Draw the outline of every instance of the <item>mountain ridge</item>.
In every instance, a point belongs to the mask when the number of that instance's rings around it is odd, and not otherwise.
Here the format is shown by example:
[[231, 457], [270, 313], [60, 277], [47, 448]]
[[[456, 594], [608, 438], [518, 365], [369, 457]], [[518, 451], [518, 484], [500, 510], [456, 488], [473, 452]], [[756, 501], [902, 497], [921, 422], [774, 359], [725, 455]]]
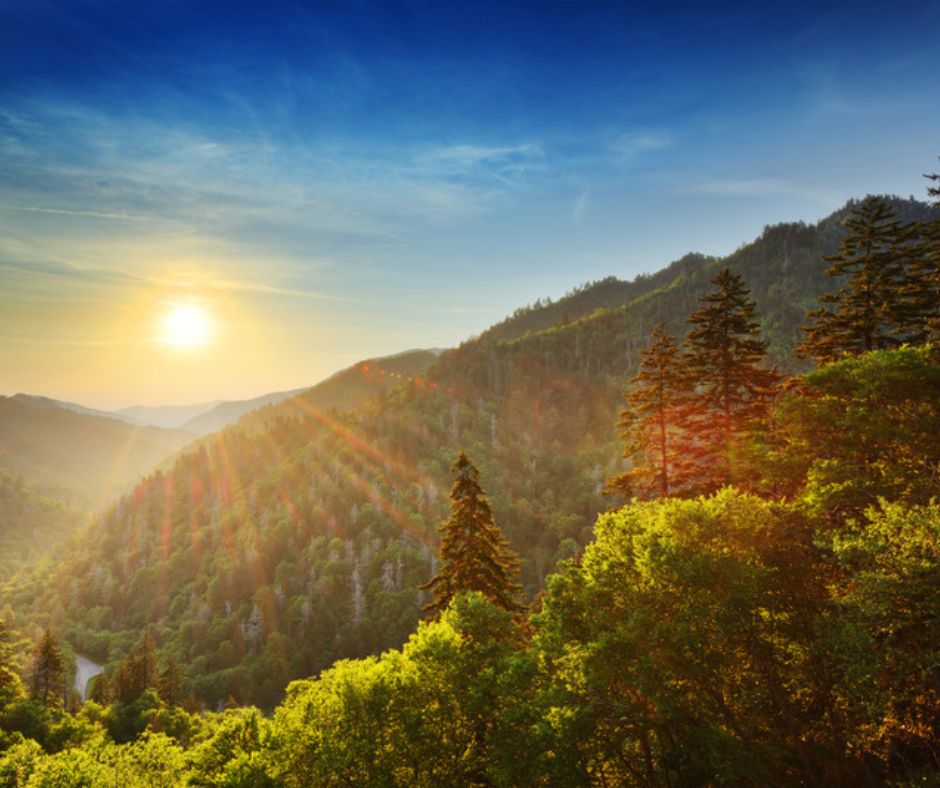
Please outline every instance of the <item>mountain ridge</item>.
[[[595, 516], [610, 505], [601, 494], [604, 478], [621, 469], [616, 420], [626, 382], [635, 369], [652, 327], [662, 320], [681, 337], [686, 318], [718, 269], [726, 264], [744, 276], [758, 307], [773, 361], [794, 372], [800, 364], [791, 351], [808, 307], [839, 283], [825, 276], [823, 256], [836, 250], [843, 232], [836, 213], [813, 225], [796, 223], [768, 226], [760, 236], [724, 258], [701, 258], [666, 277], [657, 289], [641, 287], [629, 303], [599, 309], [582, 294], [570, 320], [558, 319], [558, 307], [537, 316], [547, 327], [526, 331], [521, 320], [502, 336], [485, 333], [435, 357], [423, 371], [363, 399], [356, 411], [339, 411], [301, 396], [261, 409], [181, 454], [172, 467], [141, 480], [133, 491], [100, 516], [63, 567], [11, 595], [18, 606], [47, 621], [53, 616], [79, 650], [113, 664], [146, 627], [154, 627], [165, 653], [188, 667], [191, 689], [213, 706], [232, 694], [240, 701], [271, 705], [289, 678], [313, 674], [342, 657], [364, 656], [400, 644], [416, 623], [421, 598], [414, 586], [431, 575], [435, 527], [446, 514], [451, 462], [458, 449], [467, 451], [479, 469], [496, 519], [523, 558], [523, 580], [530, 597], [558, 560], [575, 554], [588, 541]], [[916, 202], [900, 206], [925, 217], [939, 212]], [[367, 372], [358, 365], [348, 370], [354, 383]]]

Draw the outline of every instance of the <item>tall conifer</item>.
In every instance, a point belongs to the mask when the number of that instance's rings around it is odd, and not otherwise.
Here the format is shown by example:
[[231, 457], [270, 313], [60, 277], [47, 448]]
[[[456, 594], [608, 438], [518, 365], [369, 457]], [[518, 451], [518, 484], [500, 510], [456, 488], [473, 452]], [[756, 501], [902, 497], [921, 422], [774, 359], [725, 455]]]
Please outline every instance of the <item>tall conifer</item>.
[[906, 250], [910, 256], [907, 262], [903, 294], [905, 308], [903, 330], [906, 340], [913, 345], [940, 341], [940, 220], [917, 222], [911, 229], [917, 240]]
[[761, 339], [755, 306], [741, 277], [725, 268], [711, 280], [717, 289], [701, 297], [702, 306], [686, 319], [691, 328], [686, 341], [689, 372], [695, 385], [695, 398], [686, 418], [688, 426], [680, 449], [697, 476], [699, 490], [706, 491], [715, 489], [731, 480], [731, 457], [741, 436], [758, 420], [765, 416], [779, 382], [778, 372], [763, 366], [768, 344]]
[[619, 493], [626, 498], [635, 496], [643, 498], [668, 497], [683, 489], [689, 481], [690, 466], [679, 438], [690, 402], [691, 384], [683, 354], [676, 340], [661, 322], [653, 331], [649, 345], [643, 352], [643, 359], [626, 398], [627, 406], [621, 413], [620, 425], [626, 444], [623, 456], [631, 461], [632, 467], [622, 474], [607, 480], [607, 491]]
[[36, 648], [34, 656], [31, 689], [32, 696], [38, 699], [46, 706], [55, 706], [64, 701], [66, 689], [66, 676], [64, 656], [56, 640], [47, 627]]
[[114, 694], [117, 700], [127, 704], [131, 703], [136, 700], [149, 689], [158, 689], [159, 681], [155, 640], [149, 628], [128, 656], [119, 666], [114, 677]]
[[824, 259], [832, 264], [826, 272], [829, 276], [845, 278], [838, 292], [823, 295], [819, 300], [822, 307], [808, 314], [813, 322], [806, 330], [806, 339], [796, 348], [800, 354], [822, 363], [835, 360], [846, 354], [852, 355], [876, 349], [888, 349], [899, 346], [907, 338], [905, 329], [911, 322], [910, 304], [904, 297], [906, 280], [904, 247], [909, 239], [909, 229], [901, 225], [890, 205], [880, 198], [869, 197], [856, 207], [845, 223], [849, 231], [838, 254]]
[[924, 177], [938, 185], [934, 186], [929, 186], [927, 190], [929, 196], [936, 198], [940, 202], [940, 173], [934, 173], [932, 174], [925, 174]]
[[450, 496], [452, 504], [450, 518], [438, 528], [441, 534], [440, 557], [443, 563], [437, 574], [418, 588], [432, 592], [433, 600], [422, 609], [435, 618], [448, 606], [454, 595], [462, 591], [479, 591], [501, 608], [519, 613], [525, 608], [520, 602], [521, 587], [516, 582], [519, 570], [519, 559], [512, 551], [507, 540], [495, 523], [487, 500], [479, 482], [479, 472], [462, 451], [453, 465], [455, 480]]

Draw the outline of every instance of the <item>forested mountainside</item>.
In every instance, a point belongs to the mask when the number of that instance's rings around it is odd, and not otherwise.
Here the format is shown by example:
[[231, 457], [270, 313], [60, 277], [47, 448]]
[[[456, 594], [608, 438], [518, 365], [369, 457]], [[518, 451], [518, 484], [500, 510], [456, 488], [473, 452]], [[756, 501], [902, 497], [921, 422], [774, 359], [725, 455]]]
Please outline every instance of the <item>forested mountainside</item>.
[[4, 580], [14, 572], [35, 561], [47, 553], [50, 547], [63, 540], [87, 519], [87, 514], [56, 499], [42, 494], [31, 488], [21, 476], [11, 474], [0, 468], [0, 581]]
[[227, 401], [218, 403], [206, 411], [195, 416], [183, 422], [180, 428], [200, 437], [219, 430], [236, 422], [245, 414], [263, 407], [277, 403], [301, 393], [306, 389], [298, 389], [287, 392], [275, 392], [247, 400]]
[[313, 387], [265, 395], [250, 400], [223, 402], [184, 423], [182, 428], [197, 435], [203, 436], [235, 423], [243, 416], [277, 404], [293, 397], [302, 397], [310, 404], [324, 410], [354, 410], [366, 400], [414, 376], [421, 375], [438, 356], [435, 352], [427, 350], [412, 350], [386, 357], [364, 360], [338, 372]]
[[[771, 343], [770, 358], [789, 371], [804, 366], [794, 357], [793, 352], [806, 311], [814, 306], [819, 295], [838, 287], [838, 281], [824, 276], [823, 257], [836, 251], [844, 234], [843, 221], [859, 201], [851, 200], [844, 207], [816, 223], [792, 222], [767, 226], [760, 237], [722, 258], [690, 253], [656, 273], [625, 281], [612, 277], [580, 287], [556, 301], [549, 299], [518, 310], [480, 335], [482, 342], [518, 339], [527, 334], [565, 325], [592, 315], [599, 310], [606, 311], [630, 306], [624, 318], [629, 323], [623, 338], [626, 344], [620, 346], [628, 356], [628, 367], [635, 363], [637, 348], [644, 346], [650, 329], [659, 320], [665, 321], [672, 333], [685, 334], [684, 317], [716, 271], [726, 266], [743, 275], [758, 306], [766, 339]], [[924, 220], [936, 215], [937, 209], [917, 200], [886, 197], [901, 222]]]
[[87, 509], [105, 504], [143, 474], [151, 472], [157, 465], [193, 439], [192, 434], [179, 430], [133, 426], [114, 418], [86, 414], [55, 406], [48, 400], [32, 401], [28, 398], [0, 397], [0, 468], [22, 476], [28, 485], [44, 493]]
[[[424, 372], [368, 401], [356, 412], [331, 413], [305, 395], [265, 409], [203, 442], [166, 472], [153, 475], [96, 521], [90, 532], [70, 549], [61, 566], [8, 590], [6, 597], [35, 622], [54, 624], [78, 650], [114, 663], [151, 626], [165, 654], [184, 665], [197, 698], [213, 705], [228, 698], [269, 706], [278, 699], [287, 679], [312, 674], [341, 657], [362, 655], [400, 644], [417, 622], [419, 595], [414, 586], [432, 572], [437, 524], [445, 514], [450, 463], [459, 448], [471, 454], [486, 481], [496, 518], [523, 559], [523, 580], [530, 598], [559, 559], [571, 556], [590, 541], [594, 517], [611, 503], [600, 494], [605, 479], [619, 468], [620, 445], [615, 424], [625, 385], [655, 324], [662, 320], [678, 333], [717, 269], [725, 264], [742, 275], [757, 302], [773, 357], [786, 369], [797, 367], [791, 351], [807, 308], [839, 282], [825, 279], [822, 255], [838, 248], [842, 212], [815, 225], [789, 224], [768, 228], [759, 239], [722, 260], [699, 258], [667, 282], [627, 303], [503, 341], [484, 335], [440, 356]], [[929, 209], [913, 201], [894, 201], [904, 218], [926, 216]], [[591, 287], [572, 297], [582, 305]]]

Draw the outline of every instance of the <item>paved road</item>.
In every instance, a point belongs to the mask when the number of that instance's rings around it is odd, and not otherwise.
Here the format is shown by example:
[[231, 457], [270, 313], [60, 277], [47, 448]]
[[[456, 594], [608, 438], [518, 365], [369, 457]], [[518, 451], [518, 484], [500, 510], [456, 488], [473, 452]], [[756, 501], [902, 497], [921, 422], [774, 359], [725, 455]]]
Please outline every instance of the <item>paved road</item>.
[[76, 656], [75, 688], [80, 694], [83, 701], [87, 699], [87, 690], [89, 681], [95, 676], [102, 672], [103, 666], [77, 653]]

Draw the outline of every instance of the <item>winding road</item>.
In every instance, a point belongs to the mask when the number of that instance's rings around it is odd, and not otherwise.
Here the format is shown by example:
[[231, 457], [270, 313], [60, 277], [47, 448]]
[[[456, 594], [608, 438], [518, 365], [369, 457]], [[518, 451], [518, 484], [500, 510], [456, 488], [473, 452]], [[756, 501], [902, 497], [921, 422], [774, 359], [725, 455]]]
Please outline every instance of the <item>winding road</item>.
[[103, 666], [77, 653], [75, 655], [76, 663], [76, 667], [74, 684], [75, 688], [80, 694], [83, 701], [87, 699], [88, 682], [103, 671]]

